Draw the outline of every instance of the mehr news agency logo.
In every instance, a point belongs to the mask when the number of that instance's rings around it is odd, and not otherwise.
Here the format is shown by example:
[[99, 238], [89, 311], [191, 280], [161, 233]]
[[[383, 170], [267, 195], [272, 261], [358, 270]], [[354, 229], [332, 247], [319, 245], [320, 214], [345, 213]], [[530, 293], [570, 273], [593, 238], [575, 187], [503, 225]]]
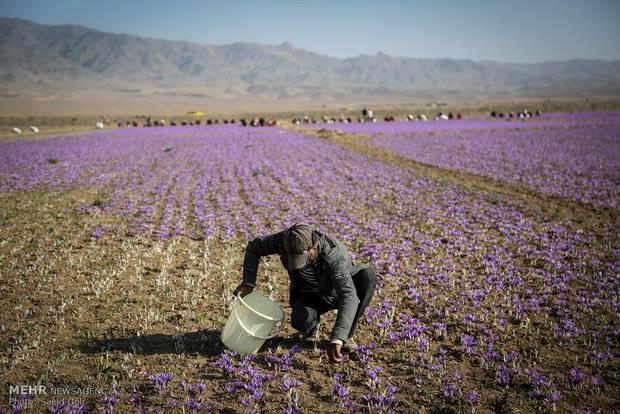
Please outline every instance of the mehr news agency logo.
[[86, 404], [86, 395], [101, 394], [106, 390], [100, 387], [48, 387], [44, 385], [9, 385], [9, 405], [18, 408], [31, 408], [35, 405], [53, 406], [62, 402], [73, 405]]

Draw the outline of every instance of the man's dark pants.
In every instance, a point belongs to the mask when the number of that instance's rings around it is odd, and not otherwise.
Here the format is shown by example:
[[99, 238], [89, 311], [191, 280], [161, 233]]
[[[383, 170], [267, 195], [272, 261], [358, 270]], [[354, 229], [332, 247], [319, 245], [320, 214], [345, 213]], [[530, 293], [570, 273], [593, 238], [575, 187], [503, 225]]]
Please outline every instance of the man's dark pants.
[[[308, 335], [314, 335], [321, 315], [330, 310], [337, 309], [337, 304], [327, 302], [318, 295], [310, 294], [301, 294], [300, 296], [292, 306], [291, 323], [292, 327]], [[374, 271], [370, 267], [365, 267], [352, 276], [353, 281], [359, 301], [358, 307], [347, 339], [352, 338], [359, 319], [370, 302], [372, 298], [377, 279]]]

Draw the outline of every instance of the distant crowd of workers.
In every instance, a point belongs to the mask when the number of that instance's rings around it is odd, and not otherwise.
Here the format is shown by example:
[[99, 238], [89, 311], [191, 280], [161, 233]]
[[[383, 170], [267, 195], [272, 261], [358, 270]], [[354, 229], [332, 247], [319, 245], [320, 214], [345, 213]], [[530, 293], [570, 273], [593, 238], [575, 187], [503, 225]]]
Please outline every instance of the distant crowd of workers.
[[[149, 117], [144, 123], [140, 123], [136, 120], [123, 122], [118, 122], [118, 127], [144, 127], [177, 126], [231, 124], [235, 124], [246, 127], [263, 127], [276, 126], [280, 125], [280, 121], [263, 117], [245, 118], [226, 118], [222, 119], [216, 118], [175, 121], [167, 121], [164, 119], [154, 120]], [[291, 120], [293, 125], [327, 123], [328, 124], [340, 122], [341, 123], [352, 123], [356, 121], [359, 123], [370, 122], [378, 122], [378, 118], [374, 114], [372, 110], [364, 108], [360, 116], [353, 118], [349, 116], [330, 117], [325, 115], [317, 118], [305, 116], [300, 118], [296, 117]], [[449, 113], [439, 112], [432, 116], [424, 113], [408, 114], [399, 118], [392, 115], [386, 115], [381, 119], [385, 122], [392, 122], [397, 120], [410, 121], [449, 120], [459, 120], [464, 118], [460, 113], [447, 112]], [[493, 118], [529, 118], [542, 115], [542, 111], [529, 112], [527, 109], [516, 112], [512, 111], [504, 112], [493, 110], [488, 114]]]

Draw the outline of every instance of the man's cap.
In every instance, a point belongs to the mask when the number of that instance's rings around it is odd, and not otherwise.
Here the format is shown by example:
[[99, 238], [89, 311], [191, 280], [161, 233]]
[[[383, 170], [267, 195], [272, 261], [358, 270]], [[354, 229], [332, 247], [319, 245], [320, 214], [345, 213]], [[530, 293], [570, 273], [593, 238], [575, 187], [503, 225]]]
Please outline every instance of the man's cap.
[[295, 270], [303, 268], [308, 263], [308, 251], [313, 247], [312, 236], [313, 230], [309, 225], [303, 224], [295, 224], [285, 231], [283, 238], [283, 245], [284, 249], [287, 254], [287, 261], [289, 270]]

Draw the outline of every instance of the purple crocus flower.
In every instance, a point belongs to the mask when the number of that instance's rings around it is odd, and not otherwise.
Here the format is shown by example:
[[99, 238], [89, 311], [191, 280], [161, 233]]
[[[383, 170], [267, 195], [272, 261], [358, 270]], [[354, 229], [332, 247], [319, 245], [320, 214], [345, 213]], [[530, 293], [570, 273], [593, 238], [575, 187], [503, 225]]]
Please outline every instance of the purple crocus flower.
[[204, 408], [204, 404], [196, 400], [192, 399], [188, 399], [186, 403], [187, 408], [194, 411], [200, 411]]
[[280, 389], [286, 392], [292, 389], [300, 387], [302, 384], [302, 382], [298, 380], [294, 379], [285, 378], [280, 386]]
[[500, 385], [504, 385], [508, 386], [510, 382], [510, 371], [504, 364], [500, 364], [496, 372], [495, 380], [496, 384]]
[[163, 373], [153, 374], [148, 377], [148, 378], [155, 383], [155, 388], [161, 392], [173, 378], [173, 374], [170, 372], [161, 372]]
[[604, 383], [602, 379], [600, 377], [593, 375], [591, 378], [591, 383], [596, 386], [602, 386]]
[[454, 384], [448, 383], [444, 386], [443, 390], [443, 394], [445, 398], [449, 401], [453, 401], [456, 391], [457, 393], [457, 388]]
[[466, 396], [467, 402], [471, 405], [478, 405], [480, 401], [480, 397], [478, 392], [476, 390], [472, 390], [468, 392], [467, 392]]
[[570, 376], [571, 382], [575, 385], [577, 385], [587, 380], [588, 376], [583, 372], [577, 368], [572, 368], [570, 371]]
[[177, 408], [180, 404], [181, 403], [177, 400], [173, 399], [170, 399], [166, 401], [166, 408], [171, 409]]
[[99, 226], [98, 226], [93, 230], [92, 235], [92, 239], [94, 240], [98, 240], [103, 236], [104, 232], [103, 228]]
[[561, 399], [561, 393], [557, 391], [550, 393], [548, 397], [545, 399], [546, 401], [554, 404]]
[[133, 406], [136, 407], [141, 405], [143, 401], [141, 396], [139, 392], [135, 387], [133, 391], [133, 392], [127, 401]]

